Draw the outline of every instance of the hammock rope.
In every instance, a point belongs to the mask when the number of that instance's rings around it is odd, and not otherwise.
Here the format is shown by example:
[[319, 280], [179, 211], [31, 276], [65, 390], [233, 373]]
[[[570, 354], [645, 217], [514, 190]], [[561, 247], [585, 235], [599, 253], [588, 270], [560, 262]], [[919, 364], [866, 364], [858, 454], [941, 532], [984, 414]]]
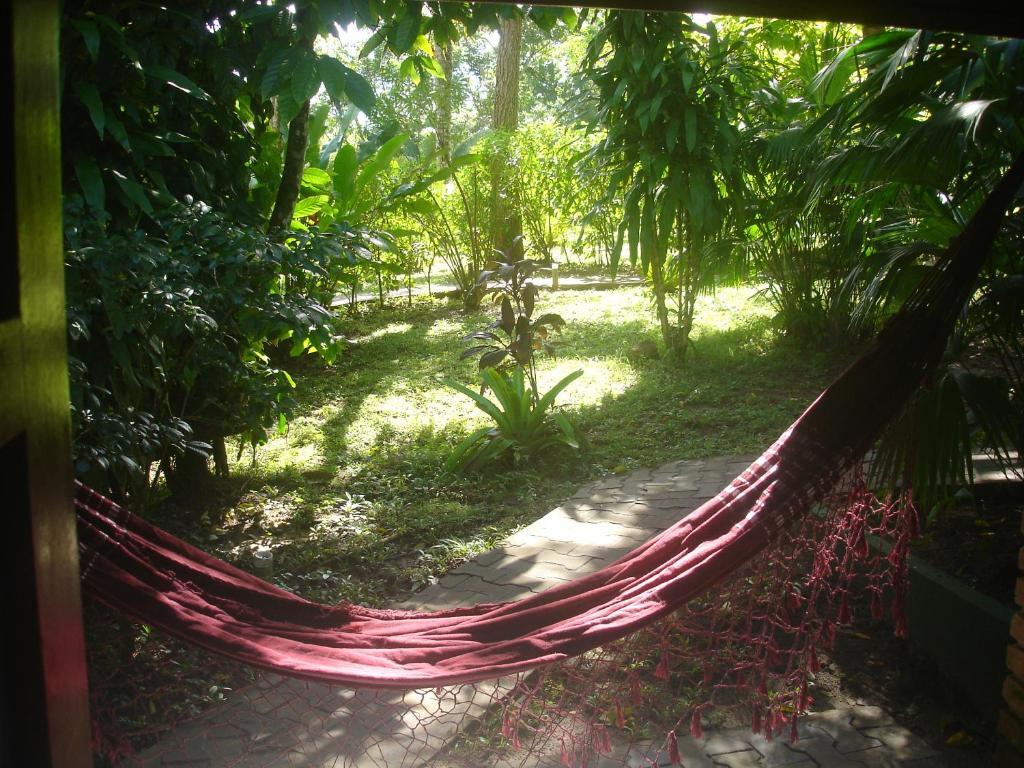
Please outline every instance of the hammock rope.
[[376, 610], [349, 604], [326, 606], [307, 601], [210, 556], [159, 529], [80, 484], [76, 492], [83, 584], [88, 594], [103, 603], [187, 641], [248, 664], [300, 677], [355, 686], [394, 688], [456, 684], [493, 678], [575, 656], [624, 636], [680, 608], [758, 553], [859, 459], [937, 361], [954, 322], [968, 296], [1006, 208], [1020, 184], [1024, 160], [1019, 158], [950, 249], [946, 259], [886, 327], [873, 348], [845, 371], [762, 456], [713, 499], [670, 528], [599, 572], [519, 601], [428, 613]]

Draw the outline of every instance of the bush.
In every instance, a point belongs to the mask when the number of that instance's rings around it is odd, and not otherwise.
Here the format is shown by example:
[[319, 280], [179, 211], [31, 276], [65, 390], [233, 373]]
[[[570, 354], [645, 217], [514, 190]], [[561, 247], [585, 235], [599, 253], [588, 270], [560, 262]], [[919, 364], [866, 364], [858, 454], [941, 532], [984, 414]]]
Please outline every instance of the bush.
[[[446, 463], [449, 471], [469, 471], [511, 455], [514, 464], [530, 460], [559, 445], [580, 450], [581, 440], [568, 418], [552, 410], [558, 394], [584, 372], [578, 370], [564, 377], [543, 395], [539, 391], [535, 355], [538, 350], [553, 351], [550, 335], [561, 330], [565, 323], [561, 316], [550, 312], [533, 319], [538, 287], [529, 279], [537, 267], [537, 262], [528, 259], [511, 262], [489, 262], [476, 281], [482, 294], [492, 297], [500, 307], [499, 317], [485, 329], [471, 333], [464, 339], [474, 344], [462, 353], [461, 359], [477, 356], [484, 386], [479, 394], [455, 381], [448, 384], [467, 396], [493, 420], [495, 426], [478, 429], [461, 442]], [[494, 401], [484, 394], [488, 388], [495, 395]]]
[[293, 405], [293, 378], [270, 358], [314, 353], [330, 363], [338, 351], [329, 312], [309, 294], [322, 296], [349, 259], [352, 242], [313, 233], [298, 233], [282, 245], [256, 230], [240, 227], [201, 204], [175, 206], [154, 216], [150, 230], [110, 231], [71, 206], [66, 215], [66, 272], [72, 412], [77, 474], [91, 484], [122, 494], [143, 489], [151, 482], [150, 465], [158, 461], [165, 471], [187, 463], [188, 457], [204, 454], [225, 436], [239, 435], [243, 444], [260, 444], [273, 424], [283, 427]]

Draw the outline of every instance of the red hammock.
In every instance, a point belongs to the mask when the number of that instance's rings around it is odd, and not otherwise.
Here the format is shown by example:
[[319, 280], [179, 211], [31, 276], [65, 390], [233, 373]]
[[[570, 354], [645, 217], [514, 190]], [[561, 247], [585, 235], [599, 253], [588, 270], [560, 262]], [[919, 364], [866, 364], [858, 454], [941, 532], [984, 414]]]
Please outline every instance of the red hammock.
[[83, 589], [94, 599], [196, 645], [244, 663], [298, 677], [361, 687], [411, 689], [491, 679], [575, 656], [629, 634], [678, 609], [760, 553], [778, 532], [800, 517], [846, 471], [857, 463], [940, 357], [951, 328], [969, 295], [1006, 209], [1024, 178], [1024, 155], [1017, 160], [962, 233], [950, 245], [946, 257], [886, 327], [873, 348], [844, 372], [761, 457], [718, 495], [677, 524], [601, 571], [520, 601], [428, 613], [376, 610], [349, 604], [326, 606], [312, 603], [205, 554], [79, 484], [77, 498]]

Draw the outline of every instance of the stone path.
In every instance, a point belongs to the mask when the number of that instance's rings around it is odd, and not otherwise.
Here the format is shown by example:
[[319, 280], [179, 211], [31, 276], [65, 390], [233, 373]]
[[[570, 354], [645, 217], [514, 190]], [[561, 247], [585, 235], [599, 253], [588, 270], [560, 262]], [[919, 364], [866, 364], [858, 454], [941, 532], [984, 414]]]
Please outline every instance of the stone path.
[[[550, 275], [540, 274], [530, 278], [538, 287], [545, 290], [596, 290], [640, 286], [644, 284], [643, 278], [631, 276], [621, 276], [614, 280], [601, 276], [560, 276], [555, 282]], [[429, 293], [434, 296], [458, 295], [458, 287], [445, 281], [430, 285]], [[374, 290], [358, 291], [355, 298], [357, 304], [379, 301], [379, 294]], [[335, 295], [330, 306], [336, 308], [347, 306], [353, 301], [349, 293]], [[406, 299], [409, 294], [408, 289], [403, 287], [385, 292], [385, 299]], [[428, 285], [416, 283], [412, 288], [412, 296], [428, 295]]]
[[[798, 742], [791, 744], [782, 738], [770, 741], [745, 729], [729, 730], [710, 733], [700, 740], [688, 738], [679, 742], [684, 768], [812, 768], [817, 765], [823, 768], [939, 768], [943, 764], [938, 754], [920, 739], [898, 725], [880, 708], [868, 706], [856, 706], [811, 714], [801, 719]], [[648, 766], [643, 751], [636, 748], [626, 756], [626, 766]], [[623, 765], [622, 759], [613, 756], [598, 763], [597, 768], [610, 768]], [[667, 760], [652, 763], [659, 766], [671, 765]]]
[[[258, 684], [236, 694], [228, 705], [210, 712], [166, 738], [134, 763], [149, 768], [220, 768], [224, 766], [292, 766], [296, 768], [408, 768], [432, 765], [465, 717], [477, 717], [506, 693], [507, 680], [488, 687], [467, 686], [457, 690], [372, 693], [266, 675]], [[479, 555], [397, 607], [427, 609], [514, 599], [540, 591], [556, 582], [567, 581], [608, 564], [713, 497], [753, 460], [753, 456], [672, 462], [661, 467], [608, 478], [586, 486], [565, 503], [508, 539], [507, 544]], [[804, 719], [800, 740], [791, 746], [781, 739], [770, 743], [746, 730], [713, 732], [701, 740], [681, 739], [680, 746], [686, 768], [771, 768], [787, 766], [834, 768], [943, 765], [938, 754], [875, 707], [856, 707], [818, 713]], [[614, 760], [603, 758], [597, 767], [648, 765], [641, 750], [620, 748]], [[556, 768], [558, 763], [539, 758], [530, 766], [514, 763], [519, 768]]]

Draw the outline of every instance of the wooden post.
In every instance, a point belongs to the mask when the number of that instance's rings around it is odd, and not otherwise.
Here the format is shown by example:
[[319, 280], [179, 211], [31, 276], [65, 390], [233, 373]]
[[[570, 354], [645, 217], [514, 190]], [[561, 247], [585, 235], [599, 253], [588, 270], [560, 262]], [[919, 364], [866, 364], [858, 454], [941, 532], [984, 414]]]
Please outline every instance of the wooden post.
[[[1024, 768], [1024, 609], [1024, 575], [1019, 574], [1024, 571], [1024, 547], [1019, 552], [1018, 566], [1019, 572], [1015, 593], [1015, 597], [1018, 609], [1011, 622], [1011, 636], [1006, 658], [1007, 676], [1003, 686], [1003, 708], [998, 717], [998, 736], [997, 755], [998, 765], [1002, 768]], [[1022, 513], [1022, 531], [1024, 531], [1024, 513]]]
[[3, 80], [4, 118], [10, 128], [3, 143], [6, 165], [5, 243], [0, 261], [0, 483], [4, 496], [4, 555], [0, 559], [0, 578], [5, 590], [5, 625], [0, 636], [0, 765], [85, 768], [92, 763], [74, 512], [72, 500], [64, 289], [63, 280], [58, 48], [59, 4], [56, 0], [18, 0], [5, 6], [6, 70]]

